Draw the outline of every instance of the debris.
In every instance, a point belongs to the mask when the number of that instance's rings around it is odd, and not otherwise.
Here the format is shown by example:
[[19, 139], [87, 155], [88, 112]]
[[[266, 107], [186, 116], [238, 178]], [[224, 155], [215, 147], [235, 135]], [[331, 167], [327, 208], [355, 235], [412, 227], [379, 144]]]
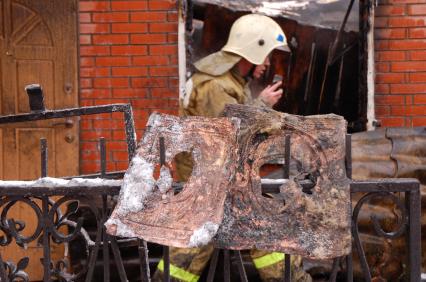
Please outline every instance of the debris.
[[[213, 241], [216, 247], [230, 249], [259, 249], [279, 251], [317, 259], [325, 259], [347, 255], [351, 250], [349, 184], [344, 166], [346, 122], [342, 117], [331, 115], [304, 117], [280, 113], [269, 109], [235, 105], [228, 105], [225, 110], [225, 117], [212, 119], [201, 117], [181, 118], [158, 114], [151, 115], [148, 128], [126, 177], [136, 183], [124, 183], [118, 204], [106, 226], [110, 234], [117, 235], [117, 222], [124, 224], [138, 237], [160, 244], [179, 247], [198, 247]], [[159, 189], [143, 186], [138, 190], [134, 188], [147, 180], [129, 175], [136, 174], [141, 159], [153, 166], [159, 163], [159, 137], [164, 137], [166, 162], [170, 162], [177, 153], [184, 151], [192, 151], [195, 164], [192, 175], [179, 194], [170, 196], [165, 202], [162, 196], [170, 190], [170, 179], [165, 170], [160, 178], [169, 179]], [[259, 168], [268, 161], [284, 158], [284, 141], [287, 134], [291, 136], [290, 150], [293, 161], [297, 163], [298, 172], [286, 181], [281, 181], [280, 193], [271, 198], [262, 195]], [[299, 182], [307, 179], [313, 183], [307, 194]], [[133, 209], [135, 199], [143, 199], [143, 203], [138, 204], [143, 207], [139, 212]], [[122, 195], [134, 195], [132, 201]], [[153, 175], [140, 175], [150, 180]]]

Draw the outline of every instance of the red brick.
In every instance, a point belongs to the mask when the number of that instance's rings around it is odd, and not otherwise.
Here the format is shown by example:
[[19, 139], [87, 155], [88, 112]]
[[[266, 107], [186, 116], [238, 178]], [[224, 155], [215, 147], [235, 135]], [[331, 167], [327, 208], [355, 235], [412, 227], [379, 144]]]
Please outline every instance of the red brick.
[[169, 33], [168, 36], [168, 43], [177, 43], [178, 41], [178, 37], [177, 33]]
[[409, 76], [409, 81], [412, 82], [426, 82], [426, 73], [423, 73], [418, 72], [414, 73], [410, 73]]
[[133, 112], [134, 117], [135, 119], [144, 120], [142, 119], [148, 120], [149, 115], [150, 115], [148, 111], [139, 109], [135, 109]]
[[91, 44], [91, 35], [80, 35], [79, 37], [79, 41], [80, 45], [87, 45]]
[[109, 34], [107, 35], [94, 35], [93, 38], [93, 43], [96, 44], [128, 44], [129, 42], [129, 36], [126, 34]]
[[409, 5], [407, 10], [409, 15], [426, 15], [426, 4], [420, 4], [416, 5]]
[[106, 67], [99, 68], [89, 67], [91, 68], [81, 67], [80, 70], [80, 76], [83, 77], [96, 77], [109, 76], [110, 74], [110, 68], [104, 68]]
[[170, 22], [177, 22], [178, 20], [178, 13], [176, 12], [168, 12], [167, 16], [167, 20]]
[[108, 57], [97, 57], [96, 60], [96, 65], [99, 66], [129, 66], [130, 64], [130, 58], [125, 56], [110, 56]]
[[398, 127], [404, 126], [404, 118], [398, 117], [386, 117], [388, 118], [383, 117], [380, 120], [383, 128], [384, 127]]
[[426, 105], [420, 105], [422, 106], [416, 105], [412, 106], [407, 107], [407, 115], [412, 116], [425, 116], [426, 114]]
[[116, 23], [112, 24], [112, 32], [115, 33], [142, 33], [147, 31], [149, 29], [148, 28], [147, 24], [135, 23]]
[[128, 159], [128, 153], [124, 151], [114, 151], [113, 154], [113, 160], [117, 161], [121, 160], [122, 161]]
[[413, 117], [413, 126], [418, 127], [422, 126], [426, 126], [426, 117]]
[[170, 78], [169, 79], [169, 86], [172, 87], [179, 87], [179, 79], [177, 78], [172, 77]]
[[375, 98], [375, 103], [378, 105], [401, 105], [405, 104], [405, 97], [401, 95], [376, 95]]
[[109, 33], [110, 31], [109, 24], [98, 23], [94, 24], [93, 23], [91, 24], [80, 24], [80, 33], [85, 34], [98, 34]]
[[158, 33], [159, 34], [131, 34], [131, 43], [134, 44], [157, 44], [166, 43], [167, 41], [167, 35]]
[[149, 26], [149, 32], [157, 33], [168, 32], [177, 32], [178, 27], [176, 23], [150, 23]]
[[178, 68], [176, 67], [151, 67], [149, 71], [150, 75], [153, 76], [169, 76], [178, 75]]
[[149, 0], [149, 9], [152, 10], [172, 10], [177, 8], [177, 0]]
[[406, 114], [406, 106], [392, 106], [391, 109], [391, 114], [388, 115], [397, 116], [405, 116]]
[[119, 131], [115, 130], [113, 131], [112, 132], [112, 139], [115, 140], [126, 140], [126, 136], [124, 131], [122, 130]]
[[140, 46], [130, 45], [126, 46], [122, 45], [124, 46], [113, 46], [111, 47], [111, 51], [112, 55], [123, 55], [121, 56], [128, 55], [144, 55], [148, 53], [148, 49], [147, 46]]
[[[98, 144], [99, 143], [91, 141], [93, 142], [80, 142], [80, 150], [90, 150], [94, 151], [98, 150]], [[81, 121], [80, 123], [80, 129], [81, 127]], [[91, 123], [93, 121], [90, 121], [90, 125]], [[93, 127], [89, 128], [89, 129], [93, 129], [91, 128]]]
[[149, 46], [149, 54], [152, 55], [166, 55], [177, 54], [177, 46], [175, 45], [163, 45], [159, 46]]
[[99, 56], [110, 55], [110, 47], [108, 46], [80, 46], [80, 55], [83, 56]]
[[[80, 120], [79, 126], [80, 130], [88, 130], [93, 129], [92, 122], [91, 120], [87, 120], [81, 119], [83, 120]], [[88, 150], [88, 146], [84, 146], [84, 149]], [[82, 145], [81, 148], [83, 148]]]
[[91, 161], [82, 161], [84, 160], [80, 161], [80, 170], [82, 174], [86, 174], [95, 173], [100, 171], [100, 165], [95, 162]]
[[175, 89], [169, 88], [155, 88], [151, 89], [151, 94], [153, 98], [178, 98], [179, 96], [179, 91], [176, 87]]
[[390, 17], [388, 20], [388, 26], [391, 27], [418, 27], [425, 26], [426, 24], [426, 17], [418, 16], [406, 16], [402, 17]]
[[389, 49], [392, 50], [422, 50], [426, 48], [426, 40], [413, 40], [409, 39], [411, 40], [403, 40], [397, 41], [397, 40], [389, 42]]
[[87, 88], [93, 87], [92, 86], [92, 79], [84, 78], [80, 78], [80, 86], [82, 89]]
[[377, 58], [377, 61], [401, 61], [406, 60], [406, 53], [403, 51], [376, 51], [375, 54]]
[[177, 108], [179, 107], [179, 103], [178, 99], [170, 99], [168, 105], [169, 103], [169, 108]]
[[375, 38], [378, 39], [401, 39], [406, 38], [406, 29], [402, 28], [389, 28], [387, 29], [376, 29], [375, 32]]
[[393, 62], [391, 66], [391, 71], [394, 72], [411, 72], [426, 71], [426, 63], [422, 62], [413, 62], [407, 61], [409, 62]]
[[95, 89], [91, 88], [93, 89], [82, 89], [81, 91], [81, 95], [80, 97], [85, 99], [90, 98], [96, 98], [94, 99], [101, 98], [110, 98], [111, 96], [111, 89]]
[[148, 88], [161, 87], [167, 87], [167, 78], [157, 77], [153, 78], [131, 78], [131, 86], [137, 88], [150, 87]]
[[95, 59], [92, 57], [80, 57], [80, 67], [87, 67], [94, 66], [95, 64]]
[[[95, 78], [94, 81], [94, 87], [97, 88], [125, 88], [129, 86], [129, 82], [128, 78]], [[97, 102], [96, 100], [95, 104]]]
[[389, 49], [389, 40], [384, 40], [376, 39], [375, 42], [374, 48], [377, 50], [385, 50]]
[[80, 13], [79, 14], [79, 23], [90, 23], [91, 21], [91, 13], [86, 13], [82, 12]]
[[[116, 151], [126, 151], [127, 153], [127, 144], [124, 142], [111, 141], [106, 144], [107, 145], [106, 147], [107, 151], [113, 150]], [[123, 122], [122, 127], [124, 124]]]
[[100, 152], [98, 151], [90, 151], [82, 150], [80, 153], [81, 158], [85, 160], [99, 160], [100, 158]]
[[409, 94], [426, 93], [426, 84], [394, 84], [390, 85], [391, 94]]
[[410, 28], [409, 31], [409, 38], [415, 38], [417, 39], [426, 38], [426, 28]]
[[144, 66], [148, 65], [152, 66], [159, 65], [168, 65], [169, 63], [169, 58], [165, 56], [136, 56], [138, 57], [133, 57], [133, 65], [138, 66]]
[[405, 5], [381, 5], [376, 8], [375, 13], [376, 16], [388, 16], [405, 15]]
[[405, 80], [405, 75], [402, 73], [380, 73], [376, 75], [376, 83], [403, 83]]
[[388, 106], [376, 106], [375, 108], [375, 112], [378, 117], [385, 116], [389, 116], [390, 114], [390, 107]]
[[129, 13], [127, 12], [111, 12], [109, 13], [93, 13], [92, 18], [93, 22], [105, 22], [109, 23], [122, 22], [128, 22], [129, 20]]
[[127, 161], [117, 161], [115, 162], [116, 168], [116, 170], [119, 171], [124, 170], [128, 170], [126, 169], [130, 166], [129, 165]]
[[148, 69], [145, 67], [116, 67], [112, 69], [112, 75], [115, 77], [123, 76], [126, 77], [135, 77], [146, 76], [148, 73]]
[[378, 73], [389, 72], [390, 70], [390, 64], [387, 62], [376, 62], [375, 67], [375, 68]]
[[94, 99], [80, 99], [80, 103], [79, 101], [80, 107], [92, 106], [94, 105], [93, 100]]
[[139, 0], [137, 1], [116, 1], [112, 2], [112, 10], [118, 11], [119, 10], [126, 10], [130, 11], [139, 10], [146, 10], [147, 8], [147, 1], [143, 0]]
[[414, 104], [426, 104], [426, 95], [418, 95], [420, 94], [414, 96]]
[[118, 103], [129, 103], [129, 101], [128, 99], [116, 98], [112, 98], [108, 99], [97, 99], [94, 101], [95, 105], [102, 105]]
[[79, 10], [80, 12], [87, 11], [108, 11], [110, 8], [110, 2], [108, 1], [79, 1]]
[[386, 18], [377, 17], [376, 19], [375, 17], [375, 23], [374, 23], [376, 28], [388, 27], [388, 20], [387, 16]]
[[159, 108], [167, 108], [168, 106], [168, 100], [166, 99], [140, 99], [136, 100], [132, 100], [132, 102], [131, 103], [133, 107], [138, 108], [146, 109]]
[[148, 90], [144, 88], [131, 88], [127, 89], [113, 89], [113, 97], [126, 98], [146, 98], [147, 96]]
[[411, 60], [415, 60], [413, 61], [419, 60], [421, 61], [426, 60], [426, 51], [422, 51], [418, 50], [420, 51], [410, 51], [409, 54], [409, 59]]
[[93, 122], [94, 128], [99, 129], [119, 129], [124, 127], [124, 124], [122, 120], [93, 120]]
[[109, 130], [101, 130], [97, 129], [95, 130], [85, 131], [81, 131], [80, 134], [82, 140], [93, 140], [97, 141], [100, 137], [111, 138], [111, 131]]
[[390, 93], [389, 86], [388, 84], [376, 84], [375, 87], [375, 92], [376, 96], [378, 94], [388, 94]]
[[132, 12], [130, 18], [132, 22], [163, 22], [167, 20], [167, 13], [165, 12], [154, 12], [151, 11], [147, 12]]

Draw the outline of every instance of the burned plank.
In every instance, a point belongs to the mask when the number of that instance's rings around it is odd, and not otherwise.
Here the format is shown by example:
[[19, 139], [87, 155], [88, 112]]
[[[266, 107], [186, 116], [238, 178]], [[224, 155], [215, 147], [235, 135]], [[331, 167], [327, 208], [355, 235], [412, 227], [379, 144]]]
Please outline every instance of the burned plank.
[[[148, 129], [126, 174], [118, 205], [106, 225], [110, 234], [121, 236], [136, 236], [152, 242], [179, 247], [197, 247], [213, 241], [217, 247], [237, 250], [255, 248], [280, 251], [320, 259], [342, 256], [349, 253], [351, 240], [350, 227], [349, 185], [345, 172], [344, 161], [346, 122], [342, 117], [331, 115], [304, 117], [280, 113], [269, 109], [234, 105], [226, 107], [225, 118], [210, 119], [201, 117], [181, 118], [157, 114], [150, 117]], [[193, 150], [195, 165], [192, 175], [181, 192], [173, 196], [171, 181], [162, 186], [162, 171], [158, 181], [153, 178], [153, 167], [160, 162], [159, 136], [164, 138], [165, 160], [168, 164], [178, 152]], [[291, 159], [297, 163], [298, 172], [280, 187], [280, 192], [272, 197], [265, 197], [262, 193], [259, 169], [266, 162], [284, 157], [284, 141], [287, 134], [291, 136]], [[301, 185], [308, 180], [312, 183], [309, 192]], [[161, 171], [170, 169], [166, 166]]]
[[[125, 175], [124, 181], [117, 206], [106, 225], [110, 234], [127, 237], [132, 237], [136, 236], [159, 244], [181, 247], [194, 247], [208, 243], [215, 234], [223, 217], [223, 205], [225, 200], [227, 187], [232, 174], [232, 162], [235, 158], [238, 122], [234, 123], [229, 119], [220, 118], [212, 119], [197, 117], [180, 118], [161, 114], [154, 114], [150, 117], [147, 129], [128, 170]], [[174, 195], [170, 173], [171, 164], [175, 155], [181, 152], [191, 152], [195, 163], [192, 175], [179, 194]], [[160, 137], [164, 137], [165, 162], [160, 171], [160, 177], [156, 180], [153, 175], [154, 167], [160, 163]]]
[[[228, 196], [225, 205], [224, 219], [215, 238], [216, 245], [223, 248], [238, 249], [249, 249], [253, 248], [282, 251], [307, 257], [322, 259], [340, 256], [349, 253], [351, 244], [350, 225], [349, 183], [346, 177], [344, 162], [346, 122], [342, 117], [331, 115], [304, 117], [280, 113], [270, 110], [229, 104], [225, 110], [225, 116], [241, 118], [241, 133], [239, 137], [239, 159], [235, 181], [230, 184]], [[292, 161], [297, 162], [298, 172], [290, 176], [290, 180], [280, 187], [280, 197], [268, 198], [262, 195], [259, 168], [267, 161], [284, 157], [284, 143], [286, 134], [291, 136], [291, 151]], [[314, 179], [315, 186], [311, 190], [313, 194], [305, 193], [298, 181], [307, 178]], [[259, 134], [268, 135], [260, 141], [257, 141]]]

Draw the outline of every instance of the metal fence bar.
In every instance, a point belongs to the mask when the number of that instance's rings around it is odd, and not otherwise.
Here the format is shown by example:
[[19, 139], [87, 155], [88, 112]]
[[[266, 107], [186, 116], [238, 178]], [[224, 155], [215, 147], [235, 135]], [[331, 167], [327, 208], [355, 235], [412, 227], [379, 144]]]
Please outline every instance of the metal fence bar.
[[421, 242], [422, 242], [421, 235], [421, 204], [420, 187], [418, 182], [417, 184], [417, 189], [413, 189], [412, 191], [406, 193], [406, 207], [408, 211], [408, 250], [409, 255], [408, 257], [409, 281], [414, 282], [419, 280], [421, 276]]

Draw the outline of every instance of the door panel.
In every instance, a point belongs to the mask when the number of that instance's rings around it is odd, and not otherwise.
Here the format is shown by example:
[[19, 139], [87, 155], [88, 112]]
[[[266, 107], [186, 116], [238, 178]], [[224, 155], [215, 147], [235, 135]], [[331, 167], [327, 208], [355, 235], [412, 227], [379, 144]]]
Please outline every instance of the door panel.
[[[24, 113], [29, 112], [28, 97], [24, 90], [26, 85], [36, 83], [42, 84], [46, 109], [60, 109], [78, 106], [77, 80], [77, 0], [0, 0], [0, 115]], [[40, 138], [46, 138], [48, 142], [48, 176], [54, 177], [78, 175], [79, 171], [78, 167], [79, 163], [78, 121], [75, 117], [71, 126], [66, 126], [66, 119], [61, 119], [0, 125], [0, 175], [2, 179], [13, 180], [30, 180], [39, 178], [41, 173]], [[3, 258], [16, 262], [25, 255], [31, 255], [30, 264], [27, 268], [31, 280], [42, 280], [42, 270], [40, 259], [43, 255], [42, 248], [33, 241], [26, 251], [12, 244], [6, 248], [0, 248]], [[13, 216], [28, 223], [26, 232], [30, 233], [37, 223], [34, 213], [28, 205], [21, 203], [13, 209]], [[52, 244], [52, 257], [56, 260], [64, 255], [63, 247]]]

